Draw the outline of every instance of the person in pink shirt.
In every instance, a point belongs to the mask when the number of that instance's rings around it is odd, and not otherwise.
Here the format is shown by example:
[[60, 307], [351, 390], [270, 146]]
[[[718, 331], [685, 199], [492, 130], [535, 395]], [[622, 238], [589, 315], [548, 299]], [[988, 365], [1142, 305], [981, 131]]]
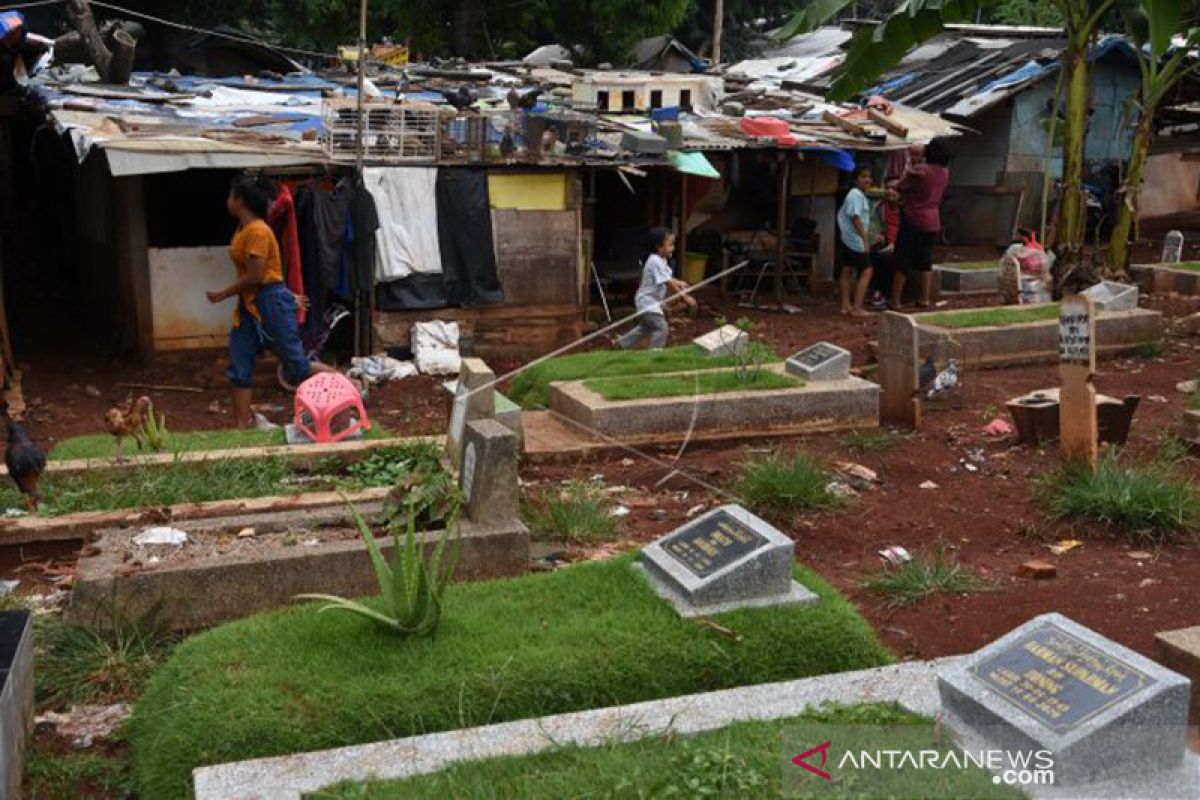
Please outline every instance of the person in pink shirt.
[[897, 185], [902, 205], [900, 225], [896, 241], [891, 303], [894, 308], [899, 308], [906, 280], [911, 273], [920, 277], [920, 306], [930, 306], [933, 280], [932, 268], [934, 244], [942, 229], [939, 210], [949, 179], [949, 152], [943, 141], [935, 138], [924, 149], [920, 159], [914, 159]]

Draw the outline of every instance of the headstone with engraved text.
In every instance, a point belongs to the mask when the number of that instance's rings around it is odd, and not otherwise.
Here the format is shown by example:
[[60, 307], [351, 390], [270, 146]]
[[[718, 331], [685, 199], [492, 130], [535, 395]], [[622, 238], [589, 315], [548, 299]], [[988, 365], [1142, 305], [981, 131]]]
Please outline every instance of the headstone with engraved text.
[[816, 602], [816, 596], [793, 579], [794, 545], [792, 540], [761, 519], [737, 505], [726, 505], [704, 514], [642, 550], [639, 565], [658, 594], [671, 603], [682, 617], [694, 617], [729, 611], [739, 608]]
[[844, 380], [850, 378], [851, 356], [849, 351], [827, 342], [818, 342], [800, 351], [788, 359], [785, 366], [788, 373], [804, 379], [809, 382]]
[[956, 732], [974, 735], [992, 746], [1014, 752], [1048, 751], [1053, 756], [1054, 784], [1068, 786], [1134, 778], [1139, 774], [1178, 769], [1183, 765], [1190, 684], [1189, 680], [1059, 614], [1045, 614], [1033, 619], [939, 675], [939, 692], [947, 722]]

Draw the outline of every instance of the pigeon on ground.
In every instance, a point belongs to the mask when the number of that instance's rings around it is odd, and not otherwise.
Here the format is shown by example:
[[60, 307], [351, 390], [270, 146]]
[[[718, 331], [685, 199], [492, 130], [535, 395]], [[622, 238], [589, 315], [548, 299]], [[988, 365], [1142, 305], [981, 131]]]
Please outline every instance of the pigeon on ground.
[[958, 364], [956, 359], [950, 358], [946, 369], [936, 375], [932, 386], [926, 394], [927, 399], [932, 400], [937, 399], [951, 390], [958, 384]]
[[931, 384], [935, 379], [937, 375], [937, 370], [934, 361], [933, 356], [929, 354], [920, 368], [918, 376], [919, 382], [919, 388], [923, 390]]

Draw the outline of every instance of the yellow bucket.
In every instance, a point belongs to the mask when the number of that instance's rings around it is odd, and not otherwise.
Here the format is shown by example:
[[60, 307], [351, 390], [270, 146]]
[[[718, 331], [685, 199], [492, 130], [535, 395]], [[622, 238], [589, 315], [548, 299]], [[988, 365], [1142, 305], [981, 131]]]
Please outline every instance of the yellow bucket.
[[696, 284], [704, 281], [708, 258], [707, 254], [697, 253], [687, 253], [685, 257], [682, 269], [682, 276], [684, 281], [690, 284]]

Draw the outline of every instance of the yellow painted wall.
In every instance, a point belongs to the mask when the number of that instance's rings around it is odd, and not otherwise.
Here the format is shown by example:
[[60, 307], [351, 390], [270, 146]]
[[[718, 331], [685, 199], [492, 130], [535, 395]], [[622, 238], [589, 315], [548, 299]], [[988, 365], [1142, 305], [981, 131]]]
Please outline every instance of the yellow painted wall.
[[535, 211], [559, 211], [567, 209], [567, 172], [557, 173], [491, 173], [488, 178], [490, 205], [494, 208], [502, 208]]

